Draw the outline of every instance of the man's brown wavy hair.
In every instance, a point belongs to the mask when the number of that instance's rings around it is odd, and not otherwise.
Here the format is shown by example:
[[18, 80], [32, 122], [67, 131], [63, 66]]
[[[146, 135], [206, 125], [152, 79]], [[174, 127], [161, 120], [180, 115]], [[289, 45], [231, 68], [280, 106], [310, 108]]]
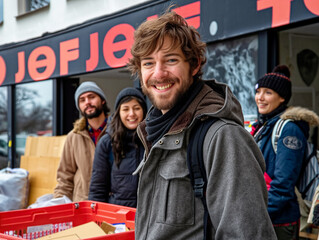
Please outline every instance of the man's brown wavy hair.
[[171, 38], [172, 44], [169, 50], [171, 50], [180, 47], [185, 56], [187, 63], [189, 61], [191, 73], [199, 64], [200, 66], [198, 73], [194, 76], [194, 80], [200, 79], [202, 75], [202, 67], [206, 62], [206, 44], [200, 40], [200, 35], [194, 27], [188, 25], [184, 18], [172, 11], [173, 12], [167, 12], [158, 18], [149, 20], [141, 24], [135, 32], [134, 35], [134, 43], [131, 49], [132, 58], [129, 60], [128, 67], [132, 74], [133, 75], [138, 75], [141, 81], [141, 58], [149, 55], [163, 47], [165, 37]]

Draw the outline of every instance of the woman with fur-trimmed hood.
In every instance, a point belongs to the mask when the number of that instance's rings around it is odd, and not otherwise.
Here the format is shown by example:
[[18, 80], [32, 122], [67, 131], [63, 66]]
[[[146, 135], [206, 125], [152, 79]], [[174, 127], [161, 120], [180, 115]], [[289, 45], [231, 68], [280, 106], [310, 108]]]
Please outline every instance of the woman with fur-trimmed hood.
[[[266, 163], [266, 170], [265, 177], [267, 185], [269, 189], [268, 196], [268, 211], [274, 226], [275, 231], [279, 240], [295, 239], [299, 239], [299, 223], [300, 213], [299, 206], [295, 192], [295, 188], [300, 172], [304, 155], [306, 150], [310, 127], [319, 125], [319, 118], [314, 112], [302, 107], [286, 107], [291, 97], [292, 87], [290, 77], [290, 72], [287, 66], [279, 65], [271, 72], [259, 79], [255, 87], [256, 90], [255, 99], [258, 109], [259, 115], [258, 121], [254, 124], [251, 132], [262, 152]], [[281, 134], [278, 140], [277, 149], [277, 154], [274, 152], [271, 140], [271, 136], [275, 125], [279, 118], [292, 120], [285, 125]]]

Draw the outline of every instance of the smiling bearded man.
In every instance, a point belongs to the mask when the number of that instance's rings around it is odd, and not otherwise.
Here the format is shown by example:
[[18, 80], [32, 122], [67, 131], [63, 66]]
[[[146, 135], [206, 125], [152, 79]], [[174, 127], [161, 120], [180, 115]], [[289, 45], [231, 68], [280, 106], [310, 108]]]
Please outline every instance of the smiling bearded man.
[[82, 83], [77, 89], [75, 95], [75, 105], [82, 115], [83, 117], [75, 122], [73, 130], [68, 133], [64, 146], [59, 166], [57, 172], [57, 185], [54, 191], [54, 197], [56, 198], [66, 196], [73, 201], [83, 201], [88, 199], [90, 181], [96, 144], [105, 133], [107, 127], [108, 113], [110, 110], [107, 105], [104, 92], [99, 88], [95, 82], [86, 81]]
[[[135, 222], [135, 239], [141, 240], [174, 239], [259, 239], [268, 240], [276, 238], [267, 210], [267, 190], [263, 175], [265, 168], [264, 160], [258, 147], [243, 125], [243, 117], [240, 105], [227, 85], [212, 81], [201, 81], [202, 67], [206, 61], [205, 53], [206, 47], [196, 30], [188, 25], [182, 17], [173, 12], [168, 12], [158, 18], [146, 21], [135, 32], [135, 41], [131, 49], [132, 57], [129, 62], [128, 66], [132, 73], [139, 76], [143, 91], [150, 99], [153, 104], [146, 118], [138, 127], [138, 134], [145, 147], [145, 156], [135, 173], [139, 173], [138, 200]], [[207, 186], [205, 194], [208, 215], [208, 222], [204, 221], [205, 212], [201, 199], [195, 197], [190, 179], [186, 159], [190, 132], [195, 124], [209, 118], [219, 119], [207, 130], [202, 148], [204, 165], [207, 178]]]

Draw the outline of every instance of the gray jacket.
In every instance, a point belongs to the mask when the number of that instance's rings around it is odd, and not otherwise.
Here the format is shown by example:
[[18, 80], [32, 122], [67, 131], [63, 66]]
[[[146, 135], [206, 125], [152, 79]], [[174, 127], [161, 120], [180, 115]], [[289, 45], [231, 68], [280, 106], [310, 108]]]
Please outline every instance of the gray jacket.
[[187, 109], [175, 122], [167, 134], [151, 147], [146, 140], [145, 121], [139, 126], [138, 133], [145, 147], [145, 156], [136, 172], [140, 172], [140, 178], [138, 190], [138, 201], [135, 224], [135, 234], [137, 240], [199, 239], [203, 239], [203, 205], [200, 199], [195, 198], [189, 177], [189, 173], [186, 162], [188, 137], [195, 120], [207, 116], [218, 117], [220, 120], [213, 124], [207, 132], [203, 148], [204, 160], [208, 182], [206, 196], [207, 204], [212, 226], [212, 239], [260, 239], [264, 240], [276, 238], [267, 210], [267, 191], [263, 175], [265, 165], [263, 157], [253, 138], [243, 127], [243, 119], [240, 105], [227, 86], [213, 81], [208, 81], [203, 88]]

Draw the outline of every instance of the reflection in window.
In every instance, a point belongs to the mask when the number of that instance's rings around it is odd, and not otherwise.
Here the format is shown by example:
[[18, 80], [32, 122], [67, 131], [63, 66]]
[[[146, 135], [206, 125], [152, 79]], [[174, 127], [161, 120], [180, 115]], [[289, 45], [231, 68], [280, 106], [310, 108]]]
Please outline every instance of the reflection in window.
[[28, 7], [30, 10], [31, 11], [47, 6], [49, 4], [49, 0], [31, 0], [27, 1], [28, 3]]
[[251, 36], [234, 40], [224, 41], [220, 43], [212, 44], [208, 45], [207, 60], [204, 71], [203, 79], [211, 79], [213, 78], [220, 82], [227, 83], [241, 104], [246, 123], [247, 122], [254, 121], [257, 117], [257, 108], [254, 99], [255, 93], [254, 86], [257, 80], [258, 52], [258, 40], [257, 36]]
[[7, 87], [0, 87], [0, 169], [2, 169], [8, 166], [8, 128], [7, 109]]
[[50, 80], [48, 81], [36, 82], [32, 83], [17, 85], [16, 88], [16, 102], [15, 100], [16, 108], [16, 136], [15, 140], [16, 146], [16, 152], [17, 158], [15, 163], [15, 167], [20, 166], [20, 156], [24, 154], [26, 139], [28, 135], [35, 136], [43, 136], [41, 135], [52, 136], [52, 116], [53, 88], [52, 81]]
[[3, 21], [3, 0], [0, 0], [0, 25]]
[[23, 14], [29, 12], [45, 7], [49, 5], [50, 1], [51, 0], [18, 0], [19, 14]]

